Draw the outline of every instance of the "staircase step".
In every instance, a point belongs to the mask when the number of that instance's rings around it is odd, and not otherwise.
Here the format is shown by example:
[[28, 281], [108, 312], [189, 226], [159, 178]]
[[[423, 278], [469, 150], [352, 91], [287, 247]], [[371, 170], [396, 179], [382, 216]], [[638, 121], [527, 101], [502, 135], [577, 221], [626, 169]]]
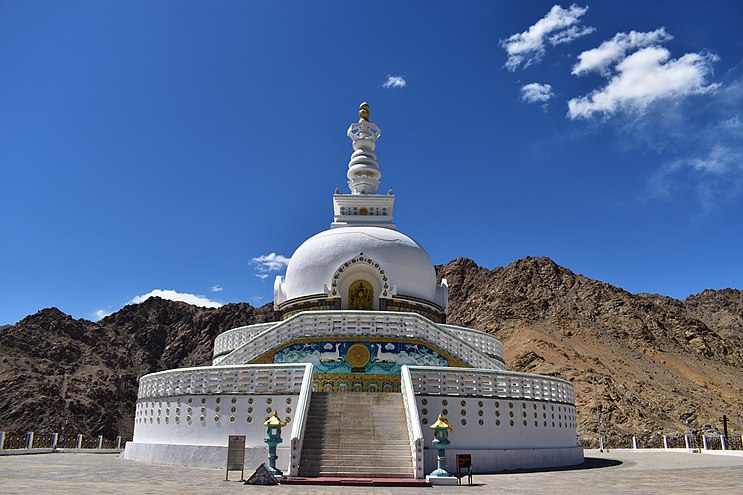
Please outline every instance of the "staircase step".
[[389, 393], [316, 393], [311, 398], [300, 460], [300, 475], [308, 477], [326, 476], [331, 477], [382, 477], [413, 478], [413, 465], [404, 409], [401, 394]]

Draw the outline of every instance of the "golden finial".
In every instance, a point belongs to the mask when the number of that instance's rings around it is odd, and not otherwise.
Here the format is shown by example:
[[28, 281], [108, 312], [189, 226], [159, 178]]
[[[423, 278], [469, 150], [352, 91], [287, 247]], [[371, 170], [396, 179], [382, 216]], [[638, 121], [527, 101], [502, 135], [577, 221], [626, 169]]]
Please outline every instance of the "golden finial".
[[437, 419], [437, 420], [434, 424], [430, 425], [430, 428], [434, 429], [439, 428], [445, 428], [451, 430], [449, 431], [453, 431], [453, 428], [446, 418], [443, 417], [440, 413]]
[[281, 420], [278, 416], [278, 414], [276, 410], [274, 410], [270, 417], [265, 420], [267, 421], [264, 421], [264, 425], [268, 426], [277, 427], [281, 427], [286, 426], [287, 423]]
[[360, 104], [359, 111], [360, 120], [368, 122], [370, 117], [369, 107], [368, 103], [364, 101]]

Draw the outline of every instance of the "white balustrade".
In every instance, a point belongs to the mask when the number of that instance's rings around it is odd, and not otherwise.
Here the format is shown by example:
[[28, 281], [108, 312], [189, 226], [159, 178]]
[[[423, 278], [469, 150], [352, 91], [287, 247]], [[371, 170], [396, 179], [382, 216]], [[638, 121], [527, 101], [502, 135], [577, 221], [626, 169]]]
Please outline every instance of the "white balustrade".
[[223, 354], [230, 352], [239, 347], [257, 335], [278, 324], [278, 322], [270, 322], [240, 327], [223, 332], [216, 337], [214, 343], [214, 351], [213, 356], [217, 357]]
[[411, 452], [413, 461], [414, 477], [420, 479], [424, 478], [424, 460], [423, 456], [424, 440], [421, 424], [416, 403], [415, 395], [408, 366], [403, 366], [401, 370], [401, 389], [407, 422], [407, 426], [411, 448]]
[[276, 365], [249, 365], [182, 368], [149, 374], [140, 378], [138, 399], [184, 395], [243, 394], [299, 394], [307, 368], [312, 366], [305, 364], [280, 364]]
[[574, 389], [572, 384], [564, 380], [523, 373], [488, 369], [471, 369], [411, 366], [407, 368], [410, 375], [411, 385], [415, 395], [465, 396], [494, 397], [512, 399], [526, 399], [547, 401], [574, 405]]
[[472, 346], [490, 356], [495, 356], [503, 363], [504, 347], [501, 341], [492, 335], [478, 330], [453, 325], [443, 324], [437, 324], [440, 328], [444, 328]]
[[[371, 337], [409, 338], [427, 342], [476, 368], [503, 369], [502, 354], [494, 353], [499, 359], [487, 355], [485, 349], [497, 350], [493, 337], [484, 337], [476, 339], [461, 327], [451, 330], [438, 325], [415, 313], [338, 311], [313, 311], [298, 314], [258, 334], [254, 334], [243, 344], [222, 359], [219, 365], [234, 365], [246, 363], [271, 350], [279, 344], [306, 337]], [[466, 333], [469, 337], [470, 343], [459, 336]], [[231, 338], [238, 339], [237, 332]]]
[[297, 405], [290, 440], [290, 451], [291, 455], [290, 466], [290, 476], [298, 476], [299, 472], [301, 451], [302, 449], [307, 417], [311, 400], [312, 390], [312, 379], [313, 367], [310, 363], [305, 369], [302, 384], [297, 401]]

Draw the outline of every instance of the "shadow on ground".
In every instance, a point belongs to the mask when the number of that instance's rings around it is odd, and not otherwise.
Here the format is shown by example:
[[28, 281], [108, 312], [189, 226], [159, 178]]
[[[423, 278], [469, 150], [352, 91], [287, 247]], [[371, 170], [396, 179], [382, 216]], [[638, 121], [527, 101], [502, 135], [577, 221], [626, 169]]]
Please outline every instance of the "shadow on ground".
[[578, 465], [552, 468], [530, 469], [525, 469], [510, 471], [506, 471], [496, 474], [532, 473], [537, 472], [568, 471], [594, 469], [618, 466], [623, 464], [622, 461], [615, 459], [610, 459], [586, 457], [583, 463]]

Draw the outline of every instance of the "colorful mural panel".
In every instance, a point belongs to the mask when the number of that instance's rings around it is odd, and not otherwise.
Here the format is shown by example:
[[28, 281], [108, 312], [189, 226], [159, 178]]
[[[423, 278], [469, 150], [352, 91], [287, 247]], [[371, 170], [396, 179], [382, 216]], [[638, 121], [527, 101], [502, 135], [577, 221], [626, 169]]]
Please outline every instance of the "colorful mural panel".
[[313, 363], [315, 374], [356, 374], [361, 373], [379, 375], [399, 374], [402, 365], [449, 366], [447, 359], [425, 345], [417, 343], [386, 341], [350, 341], [346, 342], [315, 341], [292, 344], [276, 352], [273, 358], [273, 363]]

